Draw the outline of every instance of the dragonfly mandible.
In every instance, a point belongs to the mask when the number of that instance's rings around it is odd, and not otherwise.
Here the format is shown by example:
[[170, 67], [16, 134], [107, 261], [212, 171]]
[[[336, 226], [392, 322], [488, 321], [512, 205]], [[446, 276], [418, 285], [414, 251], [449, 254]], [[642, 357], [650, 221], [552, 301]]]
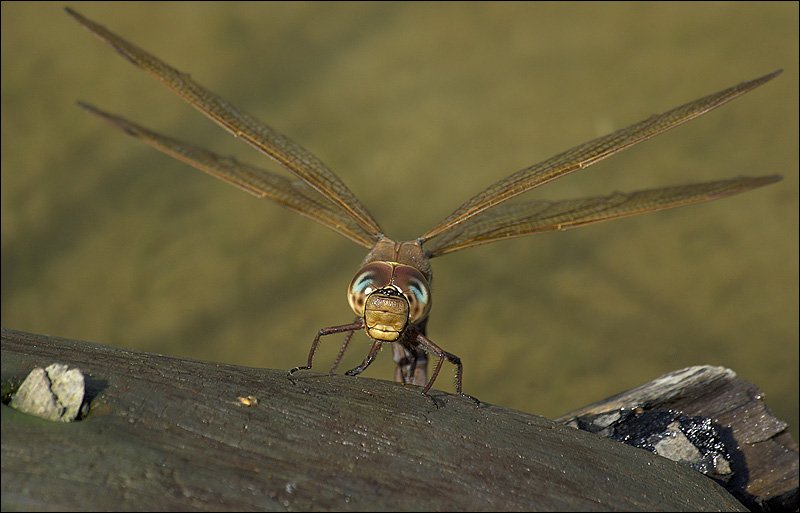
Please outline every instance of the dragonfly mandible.
[[[155, 132], [123, 118], [79, 101], [83, 108], [156, 149], [261, 198], [269, 199], [320, 223], [370, 250], [347, 290], [348, 301], [356, 316], [354, 322], [320, 329], [312, 343], [306, 364], [289, 370], [289, 375], [313, 367], [313, 359], [322, 337], [337, 333], [347, 333], [331, 371], [337, 368], [353, 334], [363, 329], [373, 343], [363, 362], [345, 374], [358, 375], [368, 367], [384, 344], [392, 343], [396, 381], [417, 385], [427, 394], [446, 360], [455, 366], [455, 392], [470, 397], [462, 391], [463, 367], [460, 358], [436, 345], [425, 333], [431, 305], [431, 258], [478, 245], [541, 232], [560, 231], [594, 223], [718, 199], [779, 181], [781, 176], [742, 177], [562, 201], [531, 201], [504, 205], [506, 200], [593, 164], [706, 113], [774, 79], [781, 70], [730, 87], [584, 143], [514, 173], [488, 186], [463, 204], [441, 222], [414, 240], [399, 242], [386, 237], [375, 219], [338, 176], [311, 152], [202, 86], [186, 74], [67, 7], [67, 13], [139, 68], [153, 76], [197, 110], [295, 175], [294, 180]], [[428, 354], [438, 357], [429, 379], [427, 375]]]

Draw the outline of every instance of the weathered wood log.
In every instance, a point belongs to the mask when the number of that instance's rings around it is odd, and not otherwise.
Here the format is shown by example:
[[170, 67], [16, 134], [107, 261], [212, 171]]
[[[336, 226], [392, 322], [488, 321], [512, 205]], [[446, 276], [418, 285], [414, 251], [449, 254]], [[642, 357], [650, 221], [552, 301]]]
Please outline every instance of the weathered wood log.
[[716, 480], [751, 510], [768, 511], [798, 510], [798, 446], [791, 437], [786, 423], [774, 417], [763, 401], [763, 393], [754, 385], [736, 377], [736, 373], [727, 368], [710, 366], [695, 366], [666, 374], [648, 383], [584, 407], [558, 419], [562, 423], [649, 450], [676, 461], [681, 461]]
[[[434, 400], [421, 394], [419, 389], [371, 379], [310, 374], [291, 383], [284, 372], [194, 361], [8, 330], [2, 330], [2, 506], [4, 510], [105, 509], [306, 510], [743, 510], [742, 505], [717, 484], [699, 473], [665, 458], [536, 416], [434, 392]], [[49, 422], [4, 406], [9, 396], [31, 369], [57, 362], [83, 370], [89, 411], [76, 422]]]

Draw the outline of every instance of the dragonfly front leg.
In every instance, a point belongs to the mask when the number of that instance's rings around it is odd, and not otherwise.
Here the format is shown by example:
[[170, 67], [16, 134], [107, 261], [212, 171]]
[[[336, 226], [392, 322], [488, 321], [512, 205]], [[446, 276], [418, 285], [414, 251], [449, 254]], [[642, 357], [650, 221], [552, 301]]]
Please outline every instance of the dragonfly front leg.
[[[300, 370], [304, 370], [311, 369], [313, 364], [313, 358], [320, 343], [321, 337], [337, 333], [346, 332], [353, 332], [363, 328], [363, 319], [359, 319], [355, 322], [344, 325], [325, 328], [319, 330], [311, 346], [308, 357], [307, 365], [295, 367], [288, 371], [288, 376], [290, 380], [293, 374]], [[349, 338], [345, 341], [349, 343]]]
[[365, 370], [372, 362], [380, 349], [382, 342], [378, 340], [375, 340], [368, 354], [362, 363], [356, 367], [352, 369], [347, 371], [345, 374], [349, 376], [355, 376], [359, 374]]
[[[346, 336], [344, 341], [334, 362], [330, 370], [330, 374], [334, 374], [340, 363], [343, 358], [345, 352], [356, 330], [348, 332]], [[359, 322], [360, 317], [356, 317], [354, 323]]]

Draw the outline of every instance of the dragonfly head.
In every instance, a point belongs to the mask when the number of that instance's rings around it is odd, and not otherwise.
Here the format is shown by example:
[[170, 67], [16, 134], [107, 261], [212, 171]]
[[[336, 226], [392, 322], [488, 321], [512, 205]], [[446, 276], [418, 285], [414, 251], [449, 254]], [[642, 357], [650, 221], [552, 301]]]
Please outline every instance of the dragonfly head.
[[366, 332], [373, 339], [385, 341], [397, 341], [408, 325], [418, 323], [427, 317], [431, 304], [430, 286], [420, 271], [411, 266], [393, 262], [375, 261], [365, 265], [355, 276], [348, 289], [348, 300], [353, 311], [364, 319]]

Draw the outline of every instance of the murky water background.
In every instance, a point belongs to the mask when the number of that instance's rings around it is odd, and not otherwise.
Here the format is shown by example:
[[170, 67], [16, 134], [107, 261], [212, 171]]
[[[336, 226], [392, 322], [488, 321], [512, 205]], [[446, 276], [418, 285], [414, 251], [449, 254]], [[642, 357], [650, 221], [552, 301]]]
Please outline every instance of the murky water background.
[[[476, 248], [434, 260], [434, 305], [428, 331], [432, 339], [465, 361], [465, 390], [483, 400], [552, 417], [684, 366], [705, 363], [728, 366], [765, 390], [768, 404], [798, 432], [798, 4], [761, 2], [697, 4], [368, 4], [69, 4], [162, 58], [312, 150], [344, 179], [392, 236], [412, 239], [494, 180], [586, 140], [709, 93], [782, 67], [782, 77], [709, 115], [526, 196], [558, 199], [745, 175], [782, 173], [782, 183], [715, 203]], [[365, 252], [337, 234], [178, 163], [111, 129], [73, 105], [81, 98], [150, 127], [278, 171], [278, 167], [220, 130], [90, 35], [62, 12], [62, 3], [2, 3], [2, 326], [158, 352], [254, 366], [288, 368], [303, 361], [317, 328], [351, 321], [344, 291]], [[392, 363], [386, 350], [366, 375], [390, 380]], [[345, 363], [359, 363], [369, 346], [359, 334]], [[330, 340], [318, 357], [320, 371], [334, 359], [339, 342]]]

